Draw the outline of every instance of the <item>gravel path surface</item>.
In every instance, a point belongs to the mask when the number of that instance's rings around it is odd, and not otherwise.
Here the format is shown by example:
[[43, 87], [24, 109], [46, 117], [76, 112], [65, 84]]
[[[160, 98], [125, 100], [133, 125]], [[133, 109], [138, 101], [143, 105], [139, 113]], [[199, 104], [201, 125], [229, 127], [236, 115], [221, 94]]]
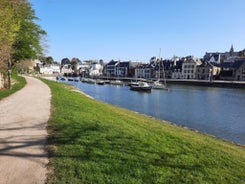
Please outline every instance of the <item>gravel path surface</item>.
[[23, 89], [12, 95], [0, 101], [0, 184], [41, 184], [45, 183], [47, 171], [48, 157], [47, 152], [45, 149], [47, 134], [46, 128], [50, 113], [50, 105], [51, 93], [49, 87], [38, 79], [27, 77], [26, 76], [27, 84]]

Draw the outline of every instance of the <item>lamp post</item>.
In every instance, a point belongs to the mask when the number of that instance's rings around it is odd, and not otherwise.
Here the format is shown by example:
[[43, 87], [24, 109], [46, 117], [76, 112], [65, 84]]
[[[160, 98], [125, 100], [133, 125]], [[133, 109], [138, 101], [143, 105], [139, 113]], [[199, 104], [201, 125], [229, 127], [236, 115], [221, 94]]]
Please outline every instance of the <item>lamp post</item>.
[[213, 73], [211, 67], [209, 70], [209, 80], [211, 83], [212, 80], [212, 76], [213, 78], [212, 73]]

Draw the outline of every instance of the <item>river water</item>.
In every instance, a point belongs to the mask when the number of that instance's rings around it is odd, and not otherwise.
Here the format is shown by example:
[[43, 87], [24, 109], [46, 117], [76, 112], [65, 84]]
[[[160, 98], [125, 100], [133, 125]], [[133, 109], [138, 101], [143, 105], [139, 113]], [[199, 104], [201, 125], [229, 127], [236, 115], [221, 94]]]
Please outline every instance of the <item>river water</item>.
[[101, 101], [115, 105], [152, 116], [160, 119], [169, 121], [179, 125], [193, 129], [225, 139], [241, 144], [245, 144], [245, 89], [221, 88], [178, 85], [169, 85], [169, 91], [161, 90], [154, 90], [150, 93], [144, 93], [130, 90], [128, 86], [99, 85], [95, 84], [90, 84], [79, 82], [67, 82], [74, 85], [92, 97]]

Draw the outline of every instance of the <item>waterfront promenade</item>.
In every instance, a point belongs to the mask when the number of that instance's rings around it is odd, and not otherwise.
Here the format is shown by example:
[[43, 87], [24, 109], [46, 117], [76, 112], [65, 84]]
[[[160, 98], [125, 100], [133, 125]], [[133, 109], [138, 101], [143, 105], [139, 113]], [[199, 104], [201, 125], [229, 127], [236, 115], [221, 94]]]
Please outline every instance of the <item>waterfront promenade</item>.
[[0, 175], [0, 184], [10, 183], [13, 184], [41, 184], [45, 183], [47, 171], [48, 157], [45, 147], [46, 143], [47, 133], [46, 129], [48, 120], [50, 115], [50, 103], [51, 95], [49, 87], [39, 80], [34, 78], [26, 77], [27, 84], [23, 89], [8, 97], [0, 101]]

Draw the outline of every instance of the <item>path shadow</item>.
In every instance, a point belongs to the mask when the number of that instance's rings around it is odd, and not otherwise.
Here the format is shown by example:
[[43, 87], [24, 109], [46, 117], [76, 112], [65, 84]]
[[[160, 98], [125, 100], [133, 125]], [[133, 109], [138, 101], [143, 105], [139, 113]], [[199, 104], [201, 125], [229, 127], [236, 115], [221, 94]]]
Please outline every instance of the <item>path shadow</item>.
[[[38, 133], [40, 130], [44, 130], [46, 128], [44, 128], [46, 123], [41, 123], [31, 126], [20, 126], [12, 127], [0, 128], [0, 157], [4, 156], [21, 158], [33, 161], [38, 163], [45, 164], [42, 160], [45, 158], [48, 158], [47, 145], [47, 137], [43, 133], [36, 135], [35, 135], [37, 130]], [[3, 136], [3, 132], [6, 132], [7, 137]], [[16, 124], [20, 123], [22, 122], [19, 122]], [[27, 131], [26, 135], [25, 131]], [[24, 132], [21, 131], [24, 130]]]

